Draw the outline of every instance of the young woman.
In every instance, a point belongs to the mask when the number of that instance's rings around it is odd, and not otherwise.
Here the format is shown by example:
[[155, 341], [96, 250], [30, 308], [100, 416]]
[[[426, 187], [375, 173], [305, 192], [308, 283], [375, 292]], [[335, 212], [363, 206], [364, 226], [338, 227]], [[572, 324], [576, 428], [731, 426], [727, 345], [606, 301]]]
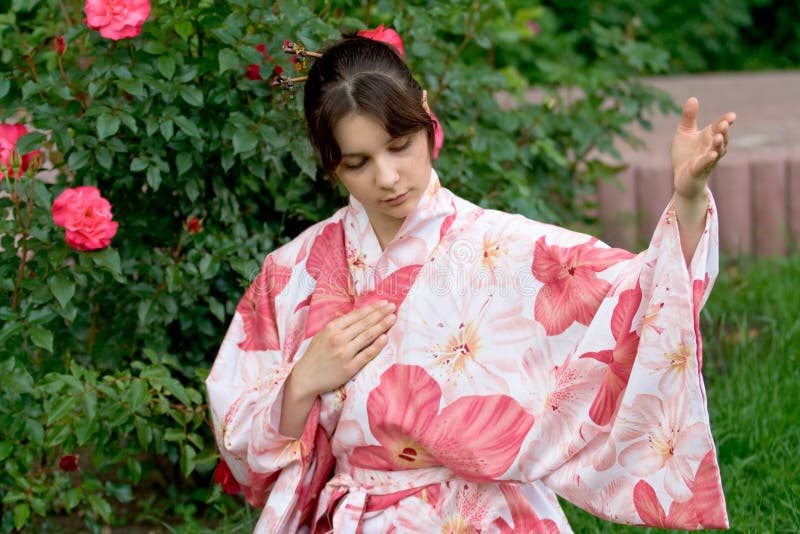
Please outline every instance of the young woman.
[[614, 522], [686, 528], [726, 528], [727, 519], [700, 371], [701, 348], [697, 317], [717, 271], [717, 220], [705, 179], [725, 150], [732, 112], [699, 132], [696, 127], [697, 100], [687, 101], [674, 141], [675, 195], [660, 221], [648, 250], [637, 256], [607, 246], [589, 236], [473, 205], [443, 188], [431, 165], [433, 129], [424, 94], [395, 49], [383, 43], [354, 36], [329, 47], [310, 69], [304, 100], [310, 136], [330, 177], [343, 183], [351, 195], [349, 204], [266, 257], [263, 269], [242, 299], [207, 382], [219, 449], [252, 505], [263, 508], [257, 532], [571, 532], [555, 494]]

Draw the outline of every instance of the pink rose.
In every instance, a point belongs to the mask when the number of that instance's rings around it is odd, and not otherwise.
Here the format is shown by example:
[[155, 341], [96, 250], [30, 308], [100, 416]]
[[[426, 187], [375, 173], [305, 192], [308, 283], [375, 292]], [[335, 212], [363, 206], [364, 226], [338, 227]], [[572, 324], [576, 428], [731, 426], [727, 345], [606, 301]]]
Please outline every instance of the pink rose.
[[214, 474], [214, 482], [220, 485], [225, 493], [232, 495], [236, 495], [241, 491], [241, 487], [234, 477], [229, 467], [223, 458], [220, 459]]
[[66, 229], [66, 241], [69, 246], [81, 251], [88, 251], [101, 249], [108, 246], [117, 231], [118, 223], [111, 220], [112, 216], [110, 203], [100, 195], [99, 189], [92, 186], [81, 186], [64, 190], [54, 202], [52, 208], [54, 223]]
[[91, 29], [99, 30], [103, 37], [115, 40], [137, 36], [141, 32], [142, 26], [150, 13], [151, 7], [149, 0], [85, 0], [86, 23]]
[[27, 129], [24, 125], [18, 124], [0, 124], [0, 181], [5, 175], [6, 170], [9, 177], [17, 177], [23, 173], [29, 166], [33, 157], [37, 156], [40, 152], [39, 148], [22, 156], [18, 174], [16, 174], [12, 168], [12, 153], [14, 150], [18, 139], [28, 133]]
[[357, 35], [374, 40], [389, 44], [395, 47], [398, 51], [401, 57], [405, 59], [404, 49], [402, 40], [395, 30], [385, 28], [383, 24], [372, 30], [362, 30], [356, 33]]

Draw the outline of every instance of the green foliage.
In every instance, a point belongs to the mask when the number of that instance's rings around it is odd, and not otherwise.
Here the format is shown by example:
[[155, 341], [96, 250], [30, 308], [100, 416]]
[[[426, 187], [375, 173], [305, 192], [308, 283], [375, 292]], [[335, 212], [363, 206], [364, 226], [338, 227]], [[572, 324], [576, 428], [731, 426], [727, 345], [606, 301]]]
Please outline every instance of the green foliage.
[[[24, 121], [40, 132], [19, 140], [21, 153], [42, 145], [51, 181], [35, 176], [35, 166], [20, 179], [4, 178], [0, 200], [0, 346], [0, 456], [5, 468], [0, 474], [3, 530], [47, 524], [43, 516], [76, 515], [97, 531], [103, 523], [171, 517], [176, 523], [197, 513], [208, 520], [228, 514], [241, 503], [222, 497], [209, 478], [216, 459], [201, 385], [241, 293], [255, 275], [265, 254], [341, 205], [343, 199], [329, 189], [317, 167], [302, 124], [301, 98], [274, 91], [267, 81], [276, 62], [288, 71], [291, 63], [280, 52], [283, 38], [291, 37], [314, 49], [337, 37], [340, 28], [355, 30], [384, 23], [401, 33], [412, 68], [429, 92], [429, 101], [444, 125], [446, 142], [436, 166], [445, 184], [480, 204], [561, 223], [584, 222], [588, 197], [597, 181], [615, 173], [613, 140], [628, 137], [624, 128], [654, 106], [669, 107], [666, 97], [634, 81], [635, 76], [664, 70], [667, 56], [655, 47], [635, 40], [619, 26], [598, 22], [578, 31], [562, 31], [559, 11], [535, 3], [446, 1], [433, 3], [373, 2], [296, 2], [157, 0], [140, 36], [111, 42], [85, 26], [80, 0], [15, 0], [0, 18], [0, 121]], [[61, 190], [79, 185], [95, 185], [111, 203], [119, 229], [109, 248], [81, 253], [65, 245], [63, 230], [53, 224], [50, 206]], [[64, 455], [78, 455], [77, 471], [66, 471], [59, 466]], [[249, 64], [258, 64], [263, 81], [245, 77]], [[62, 35], [67, 48], [61, 56], [52, 44]], [[262, 43], [275, 60], [266, 59], [254, 48]], [[505, 93], [511, 109], [498, 105], [499, 92]]]
[[670, 72], [735, 71], [757, 69], [800, 68], [800, 26], [796, 23], [800, 15], [800, 3], [781, 0], [711, 0], [702, 3], [678, 2], [667, 0], [617, 0], [606, 2], [553, 0], [546, 2], [560, 15], [558, 21], [562, 30], [571, 33], [584, 31], [596, 24], [621, 28], [627, 34], [668, 54]]

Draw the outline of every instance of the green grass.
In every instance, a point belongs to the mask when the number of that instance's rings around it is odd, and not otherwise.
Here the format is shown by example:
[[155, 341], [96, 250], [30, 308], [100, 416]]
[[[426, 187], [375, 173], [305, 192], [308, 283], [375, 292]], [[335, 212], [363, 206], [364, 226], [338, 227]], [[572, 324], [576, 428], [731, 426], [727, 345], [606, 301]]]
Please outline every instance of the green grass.
[[[712, 428], [716, 442], [732, 532], [763, 533], [800, 532], [800, 368], [800, 257], [733, 264], [723, 271], [701, 316], [704, 339], [704, 370]], [[564, 506], [575, 532], [609, 533], [678, 532], [666, 530], [624, 527], [607, 523], [569, 505]]]

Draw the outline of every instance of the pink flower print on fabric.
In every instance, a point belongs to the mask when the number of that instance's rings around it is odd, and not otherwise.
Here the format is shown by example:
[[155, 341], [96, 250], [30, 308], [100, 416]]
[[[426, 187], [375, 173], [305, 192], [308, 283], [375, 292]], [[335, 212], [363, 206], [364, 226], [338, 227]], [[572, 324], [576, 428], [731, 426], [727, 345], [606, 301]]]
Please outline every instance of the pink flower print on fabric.
[[520, 490], [516, 486], [508, 484], [501, 484], [500, 488], [506, 499], [511, 516], [513, 525], [509, 525], [503, 518], [496, 519], [494, 523], [501, 534], [525, 533], [532, 534], [560, 534], [560, 530], [555, 522], [549, 519], [540, 519], [530, 504]]
[[344, 233], [342, 221], [327, 225], [314, 241], [306, 262], [306, 270], [310, 276], [316, 280], [316, 286], [310, 300], [305, 334], [306, 338], [313, 336], [321, 330], [330, 320], [345, 314], [353, 309], [353, 303], [354, 293], [349, 272], [344, 241]]
[[638, 285], [636, 288], [624, 291], [620, 295], [611, 320], [611, 331], [616, 343], [614, 349], [597, 352], [584, 353], [580, 358], [592, 358], [608, 365], [605, 375], [602, 380], [599, 390], [592, 404], [589, 414], [592, 421], [601, 426], [608, 424], [612, 419], [617, 410], [623, 392], [628, 382], [637, 352], [639, 343], [639, 335], [631, 331], [632, 322], [641, 302], [641, 290]]
[[367, 404], [367, 413], [371, 432], [380, 445], [357, 447], [349, 458], [351, 465], [372, 469], [393, 471], [443, 465], [467, 480], [484, 480], [497, 478], [511, 466], [527, 433], [533, 425], [534, 418], [522, 409], [516, 401], [506, 395], [476, 396], [463, 396], [439, 412], [441, 387], [422, 367], [396, 364], [382, 374], [379, 386], [369, 393]]
[[670, 398], [665, 405], [659, 397], [647, 393], [635, 397], [631, 406], [626, 408], [628, 414], [618, 438], [622, 442], [635, 439], [635, 442], [623, 449], [619, 455], [619, 463], [634, 475], [644, 477], [664, 469], [664, 486], [668, 494], [675, 500], [684, 501], [691, 497], [692, 491], [690, 485], [694, 475], [690, 461], [699, 461], [705, 456], [709, 447], [707, 431], [702, 422], [686, 424], [686, 395], [676, 395]]
[[291, 277], [292, 269], [277, 264], [272, 256], [267, 256], [265, 266], [245, 293], [236, 310], [242, 317], [245, 338], [237, 344], [242, 350], [251, 351], [278, 350], [280, 346], [277, 327], [275, 320], [275, 312], [272, 307], [274, 296], [280, 293], [285, 287]]
[[662, 334], [663, 346], [667, 347], [661, 353], [653, 359], [644, 360], [644, 366], [661, 376], [659, 383], [659, 391], [665, 395], [679, 395], [686, 390], [687, 381], [687, 371], [694, 368], [693, 362], [695, 355], [693, 337], [693, 332], [685, 330], [671, 330]]
[[596, 273], [605, 270], [620, 261], [630, 259], [634, 255], [624, 250], [595, 247], [596, 239], [592, 239], [585, 243], [570, 247], [563, 247], [547, 244], [544, 236], [536, 241], [532, 271], [537, 280], [545, 284], [538, 294], [535, 303], [535, 317], [545, 328], [547, 335], [556, 335], [562, 333], [575, 322], [587, 325], [591, 322], [601, 302], [611, 287], [610, 283], [597, 277]]
[[696, 528], [697, 520], [694, 506], [691, 501], [679, 502], [674, 500], [669, 507], [669, 514], [667, 515], [658, 499], [655, 490], [646, 481], [640, 480], [634, 488], [633, 497], [634, 506], [644, 525], [661, 528], [685, 528], [690, 525]]

